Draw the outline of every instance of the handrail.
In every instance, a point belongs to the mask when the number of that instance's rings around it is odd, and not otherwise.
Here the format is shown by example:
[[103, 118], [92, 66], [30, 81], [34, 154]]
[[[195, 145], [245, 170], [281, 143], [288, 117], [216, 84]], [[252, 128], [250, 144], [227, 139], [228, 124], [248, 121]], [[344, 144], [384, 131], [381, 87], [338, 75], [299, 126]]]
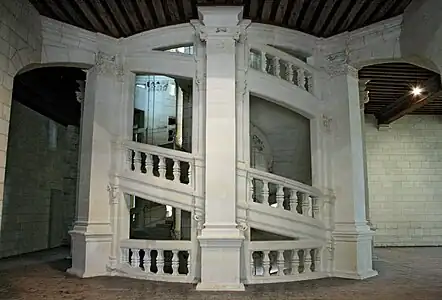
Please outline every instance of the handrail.
[[323, 195], [321, 191], [319, 189], [302, 183], [291, 179], [270, 173], [258, 170], [253, 168], [246, 169], [249, 174], [253, 174], [256, 178], [261, 179], [267, 179], [273, 183], [277, 182], [278, 183], [282, 184], [290, 188], [296, 189], [298, 191], [307, 193], [312, 194], [319, 197]]
[[271, 241], [273, 242], [265, 241], [253, 241], [249, 242], [248, 247], [248, 251], [278, 251], [282, 249], [299, 249], [318, 248], [322, 247], [325, 243], [323, 241], [309, 240], [302, 240], [292, 241], [289, 240], [285, 241]]
[[259, 50], [271, 55], [275, 56], [281, 59], [289, 62], [312, 73], [316, 72], [314, 67], [299, 59], [285, 52], [271, 46], [263, 44], [251, 44], [250, 48], [253, 50]]
[[197, 159], [197, 158], [190, 153], [174, 150], [161, 147], [132, 141], [123, 141], [122, 144], [126, 147], [135, 150], [149, 153], [154, 155], [165, 156], [172, 158], [176, 158], [182, 161], [188, 162], [192, 162]]
[[120, 248], [147, 249], [152, 249], [173, 250], [186, 251], [192, 249], [192, 241], [174, 240], [142, 240], [129, 239], [120, 241]]

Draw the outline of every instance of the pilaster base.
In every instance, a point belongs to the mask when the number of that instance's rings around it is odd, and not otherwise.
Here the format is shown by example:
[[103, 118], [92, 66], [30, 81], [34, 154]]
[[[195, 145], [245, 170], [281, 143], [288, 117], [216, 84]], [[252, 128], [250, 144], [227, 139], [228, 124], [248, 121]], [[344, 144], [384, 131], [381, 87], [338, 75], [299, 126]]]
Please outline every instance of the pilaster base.
[[333, 237], [335, 242], [334, 255], [334, 267], [333, 276], [336, 277], [351, 279], [358, 279], [360, 280], [372, 277], [378, 275], [377, 271], [373, 270], [372, 265], [372, 241], [374, 233], [366, 224], [336, 224], [335, 230], [333, 233]]
[[108, 229], [109, 225], [103, 224], [98, 225], [76, 225], [73, 230], [69, 232], [72, 239], [71, 247], [72, 259], [72, 267], [67, 270], [68, 273], [83, 278], [99, 276], [109, 275], [107, 266], [109, 262], [109, 258], [111, 250], [112, 235]]
[[201, 249], [201, 282], [197, 285], [196, 289], [200, 291], [244, 291], [245, 288], [240, 279], [241, 270], [241, 248], [244, 238], [237, 228], [205, 228], [199, 238]]

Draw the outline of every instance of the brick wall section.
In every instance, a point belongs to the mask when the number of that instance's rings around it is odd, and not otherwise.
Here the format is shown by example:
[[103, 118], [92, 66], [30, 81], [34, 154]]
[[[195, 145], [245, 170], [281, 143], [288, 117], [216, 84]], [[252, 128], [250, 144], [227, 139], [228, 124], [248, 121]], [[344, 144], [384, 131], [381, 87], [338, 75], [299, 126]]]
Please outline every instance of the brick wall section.
[[[17, 102], [13, 101], [11, 114], [10, 137], [8, 143], [2, 225], [0, 237], [0, 257], [9, 256], [48, 248], [50, 236], [52, 236], [51, 245], [55, 246], [60, 245], [67, 236], [67, 232], [72, 223], [75, 209], [76, 175], [78, 160], [78, 130], [65, 127], [54, 122]], [[56, 199], [59, 203], [52, 203], [58, 217], [52, 219], [52, 228], [56, 228], [50, 231], [51, 190], [58, 190], [60, 197]], [[50, 143], [50, 121], [55, 126], [57, 134], [56, 145]]]
[[388, 131], [378, 131], [373, 117], [366, 116], [366, 141], [368, 172], [368, 179], [371, 219], [377, 229], [375, 237], [375, 244], [379, 246], [387, 246], [442, 245], [442, 118], [435, 116], [407, 116], [395, 122]]
[[1, 0], [0, 3], [0, 219], [2, 215], [4, 182], [4, 174], [6, 159], [6, 154], [12, 94], [13, 83], [13, 79], [17, 72], [26, 66], [32, 63], [40, 62], [41, 58], [41, 23], [39, 14], [31, 4], [25, 0]]

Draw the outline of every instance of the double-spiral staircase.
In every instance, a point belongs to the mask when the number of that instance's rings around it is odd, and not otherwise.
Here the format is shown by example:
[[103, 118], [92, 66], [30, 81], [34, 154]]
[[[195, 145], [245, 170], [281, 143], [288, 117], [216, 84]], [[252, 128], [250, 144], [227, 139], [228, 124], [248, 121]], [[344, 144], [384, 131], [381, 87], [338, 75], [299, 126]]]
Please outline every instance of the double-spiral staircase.
[[[330, 276], [333, 261], [332, 244], [333, 216], [333, 201], [318, 189], [290, 179], [248, 167], [237, 167], [237, 176], [243, 179], [236, 182], [246, 182], [245, 186], [237, 187], [247, 192], [243, 194], [238, 194], [236, 215], [238, 226], [244, 233], [245, 238], [241, 256], [242, 282], [248, 284], [305, 280]], [[185, 152], [129, 141], [114, 143], [116, 165], [115, 176], [121, 192], [164, 205], [168, 205], [191, 213], [191, 234], [188, 240], [118, 239], [117, 275], [170, 282], [197, 282], [200, 275], [200, 249], [197, 238], [204, 225], [204, 159]], [[293, 85], [293, 89], [300, 89], [312, 93], [314, 71], [305, 63], [283, 52], [269, 46], [260, 45], [252, 48], [250, 59], [250, 72], [261, 72]], [[252, 239], [252, 231], [268, 232], [268, 237], [279, 235], [282, 239], [266, 238], [265, 234], [258, 239]], [[118, 216], [122, 212], [116, 212], [113, 216]]]

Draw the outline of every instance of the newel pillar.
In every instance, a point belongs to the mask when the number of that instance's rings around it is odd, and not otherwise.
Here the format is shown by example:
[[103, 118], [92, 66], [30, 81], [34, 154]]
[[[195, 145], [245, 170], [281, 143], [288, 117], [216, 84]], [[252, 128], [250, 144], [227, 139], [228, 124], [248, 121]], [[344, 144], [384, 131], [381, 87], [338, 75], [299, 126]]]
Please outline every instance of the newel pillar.
[[88, 71], [86, 85], [85, 97], [82, 107], [82, 111], [79, 171], [79, 180], [77, 206], [77, 218], [73, 229], [70, 233], [72, 238], [72, 267], [67, 272], [82, 277], [108, 275], [107, 267], [112, 251], [112, 238], [113, 232], [110, 221], [111, 201], [109, 195], [109, 174], [111, 166], [111, 142], [114, 136], [121, 134], [122, 123], [119, 117], [124, 118], [123, 114], [115, 114], [121, 111], [122, 96], [122, 71], [117, 55], [109, 55], [99, 52], [96, 56], [96, 65]]
[[201, 234], [198, 238], [201, 246], [201, 282], [197, 285], [197, 290], [245, 290], [240, 281], [240, 250], [244, 237], [241, 231], [237, 228], [236, 219], [236, 170], [237, 156], [236, 149], [237, 145], [236, 136], [236, 44], [241, 32], [242, 7], [198, 7], [201, 23], [197, 27], [201, 40], [205, 42], [206, 60], [205, 109], [205, 223]]
[[373, 233], [367, 224], [365, 206], [366, 192], [365, 187], [363, 135], [361, 123], [361, 113], [360, 109], [358, 71], [347, 64], [344, 52], [342, 56], [338, 55], [329, 56], [328, 76], [327, 87], [330, 97], [328, 105], [333, 119], [332, 133], [333, 141], [330, 154], [332, 183], [336, 198], [335, 203], [335, 227], [332, 235], [335, 243], [334, 254], [334, 267], [333, 276], [352, 279], [364, 279], [378, 274], [372, 268], [372, 243]]

